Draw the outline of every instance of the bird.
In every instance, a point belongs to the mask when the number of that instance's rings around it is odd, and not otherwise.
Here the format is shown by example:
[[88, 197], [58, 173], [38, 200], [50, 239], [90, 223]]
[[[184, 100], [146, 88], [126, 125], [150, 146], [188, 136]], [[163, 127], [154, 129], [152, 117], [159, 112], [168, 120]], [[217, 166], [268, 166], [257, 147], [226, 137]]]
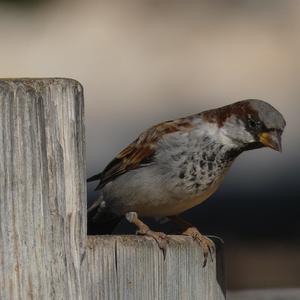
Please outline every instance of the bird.
[[282, 114], [271, 105], [263, 100], [247, 99], [221, 107], [208, 110], [195, 114], [157, 124], [144, 131], [130, 144], [125, 148], [105, 167], [103, 171], [87, 179], [88, 182], [100, 180], [96, 188], [100, 195], [88, 209], [88, 215], [101, 226], [114, 227], [124, 217], [138, 228], [137, 233], [154, 238], [161, 249], [166, 249], [167, 237], [166, 233], [153, 231], [140, 219], [144, 217], [152, 217], [158, 219], [168, 218], [180, 226], [184, 235], [191, 236], [203, 248], [204, 260], [203, 266], [206, 265], [207, 258], [214, 250], [214, 243], [189, 222], [181, 218], [180, 214], [202, 203], [216, 192], [235, 159], [243, 152], [264, 147], [268, 147], [277, 151], [282, 151], [281, 139], [286, 123]]

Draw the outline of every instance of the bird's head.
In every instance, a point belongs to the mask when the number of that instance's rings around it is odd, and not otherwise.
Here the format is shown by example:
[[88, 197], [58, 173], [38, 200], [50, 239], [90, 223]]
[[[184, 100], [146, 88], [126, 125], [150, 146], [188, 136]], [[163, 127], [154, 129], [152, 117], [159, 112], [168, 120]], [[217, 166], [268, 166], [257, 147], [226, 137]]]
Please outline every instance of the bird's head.
[[286, 124], [282, 114], [269, 104], [261, 100], [249, 99], [251, 100], [245, 100], [213, 110], [205, 112], [204, 115], [205, 119], [209, 121], [217, 124], [220, 130], [220, 136], [225, 144], [231, 144], [242, 150], [247, 150], [264, 147], [268, 147], [281, 152], [281, 137]]

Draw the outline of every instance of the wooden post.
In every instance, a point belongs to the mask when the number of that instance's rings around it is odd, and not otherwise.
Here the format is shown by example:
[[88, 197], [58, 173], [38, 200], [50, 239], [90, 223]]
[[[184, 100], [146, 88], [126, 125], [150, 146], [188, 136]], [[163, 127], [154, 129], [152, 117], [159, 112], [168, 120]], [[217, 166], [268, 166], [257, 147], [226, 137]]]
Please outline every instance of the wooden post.
[[83, 93], [81, 85], [77, 81], [66, 79], [9, 79], [0, 81], [0, 299], [84, 299], [85, 285], [81, 277], [85, 272], [82, 260], [85, 253], [86, 219], [85, 151], [84, 142], [83, 107]]
[[170, 236], [165, 258], [155, 242], [151, 238], [136, 236], [89, 236], [87, 247], [87, 299], [104, 300], [127, 300], [131, 299], [140, 300], [211, 300], [225, 300], [225, 294], [223, 272], [222, 250], [217, 246], [217, 255], [213, 254], [213, 262], [209, 260], [206, 267], [202, 268], [203, 260], [203, 253], [198, 244], [188, 237], [180, 236]]
[[79, 299], [120, 300], [161, 300], [187, 300], [191, 299], [216, 300], [224, 300], [224, 288], [221, 251], [217, 250], [217, 256], [202, 269], [203, 255], [200, 247], [191, 238], [179, 236], [170, 237], [165, 259], [155, 242], [147, 237], [129, 236], [104, 236], [86, 237], [86, 228], [85, 140], [83, 117], [83, 93], [81, 85], [76, 81], [68, 79], [9, 79], [0, 81], [0, 300], [21, 299], [47, 299], [75, 300]]

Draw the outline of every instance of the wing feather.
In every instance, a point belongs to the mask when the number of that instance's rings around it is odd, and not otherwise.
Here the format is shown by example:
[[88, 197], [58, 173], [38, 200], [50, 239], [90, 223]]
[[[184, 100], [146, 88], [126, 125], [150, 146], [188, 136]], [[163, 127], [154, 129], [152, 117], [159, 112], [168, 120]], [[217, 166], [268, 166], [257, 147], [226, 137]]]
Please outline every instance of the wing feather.
[[[153, 162], [154, 157], [158, 142], [162, 137], [168, 134], [178, 131], [187, 131], [192, 128], [192, 124], [189, 119], [185, 118], [181, 118], [183, 119], [174, 120], [161, 123], [150, 128], [141, 134], [135, 141], [130, 144], [117, 155], [105, 168], [102, 173], [98, 174], [97, 179], [100, 179], [100, 182], [96, 189], [100, 189], [106, 184], [113, 179], [130, 170], [145, 166]], [[90, 177], [95, 178], [96, 176]]]

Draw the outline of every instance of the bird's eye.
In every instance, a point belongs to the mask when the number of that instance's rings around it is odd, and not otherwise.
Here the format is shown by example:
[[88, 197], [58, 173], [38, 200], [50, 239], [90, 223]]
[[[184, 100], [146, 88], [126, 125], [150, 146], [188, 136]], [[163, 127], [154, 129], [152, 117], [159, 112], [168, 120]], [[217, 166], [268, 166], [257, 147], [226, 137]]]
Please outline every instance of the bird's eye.
[[262, 123], [260, 121], [252, 119], [253, 118], [249, 118], [248, 121], [248, 125], [250, 129], [257, 129], [261, 128]]

